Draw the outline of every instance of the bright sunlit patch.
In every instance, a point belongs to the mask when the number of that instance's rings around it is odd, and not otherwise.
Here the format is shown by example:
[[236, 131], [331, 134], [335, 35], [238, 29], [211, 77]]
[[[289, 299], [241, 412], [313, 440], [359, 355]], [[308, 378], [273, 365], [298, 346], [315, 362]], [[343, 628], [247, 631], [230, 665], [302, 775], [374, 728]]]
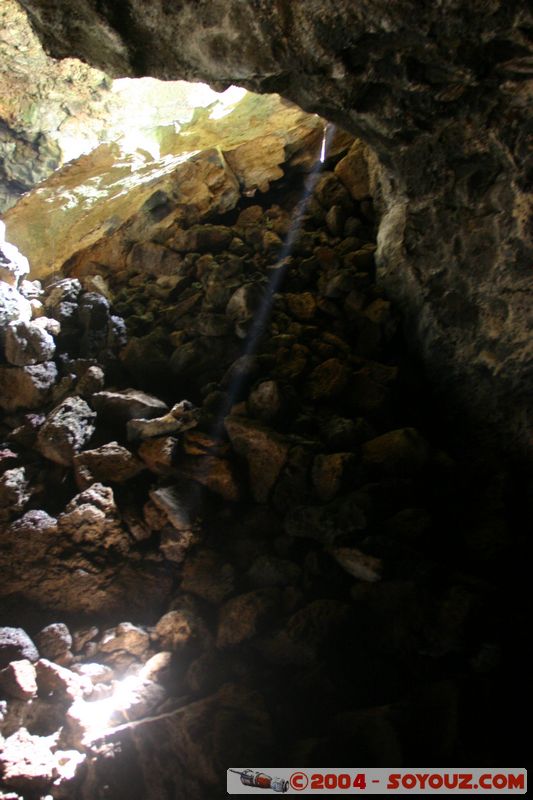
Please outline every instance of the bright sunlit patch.
[[84, 732], [83, 741], [88, 742], [93, 741], [104, 735], [109, 729], [123, 721], [128, 721], [128, 711], [138, 698], [138, 692], [143, 683], [143, 679], [138, 676], [134, 675], [117, 682], [110, 697], [101, 700], [91, 701], [78, 700], [75, 704], [75, 713]]
[[216, 105], [210, 114], [209, 118], [214, 120], [223, 118], [232, 112], [237, 103], [247, 94], [247, 90], [241, 87], [231, 86], [223, 94], [218, 96]]

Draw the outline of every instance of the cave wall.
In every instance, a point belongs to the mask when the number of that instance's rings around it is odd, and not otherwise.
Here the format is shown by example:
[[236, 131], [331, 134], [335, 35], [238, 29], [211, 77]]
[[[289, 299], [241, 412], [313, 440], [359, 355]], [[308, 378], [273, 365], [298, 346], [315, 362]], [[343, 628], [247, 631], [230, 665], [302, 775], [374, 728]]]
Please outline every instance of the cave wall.
[[531, 236], [527, 229], [530, 123], [527, 110], [531, 89], [531, 17], [525, 0], [451, 0], [437, 3], [408, 1], [363, 3], [344, 0], [332, 4], [317, 0], [264, 0], [167, 3], [163, 0], [129, 0], [117, 4], [92, 0], [22, 0], [47, 51], [56, 57], [76, 56], [115, 75], [139, 75], [207, 81], [220, 90], [232, 82], [260, 92], [279, 92], [308, 110], [330, 118], [365, 140], [376, 153], [374, 180], [381, 219], [377, 264], [388, 292], [402, 306], [411, 337], [422, 356], [439, 392], [491, 438], [496, 434], [514, 452], [527, 450], [531, 442], [527, 400], [533, 386], [533, 355], [529, 335], [531, 320], [530, 286]]

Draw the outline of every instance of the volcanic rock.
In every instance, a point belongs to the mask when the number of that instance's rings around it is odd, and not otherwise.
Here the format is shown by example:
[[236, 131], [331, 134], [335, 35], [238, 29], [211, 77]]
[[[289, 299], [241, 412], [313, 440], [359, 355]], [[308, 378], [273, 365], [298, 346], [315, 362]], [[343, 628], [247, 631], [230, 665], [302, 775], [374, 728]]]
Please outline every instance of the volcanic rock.
[[96, 417], [96, 413], [92, 411], [85, 401], [78, 397], [71, 397], [66, 399], [50, 412], [45, 423], [40, 429], [37, 439], [37, 447], [43, 455], [58, 464], [67, 466], [72, 464], [74, 456], [81, 450], [91, 437], [94, 431], [93, 421]]

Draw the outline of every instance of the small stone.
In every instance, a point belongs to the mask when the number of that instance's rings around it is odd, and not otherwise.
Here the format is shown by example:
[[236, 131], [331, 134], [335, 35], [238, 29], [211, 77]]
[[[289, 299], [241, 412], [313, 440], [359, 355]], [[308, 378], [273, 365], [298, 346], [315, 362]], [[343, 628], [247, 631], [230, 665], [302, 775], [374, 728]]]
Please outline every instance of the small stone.
[[44, 455], [52, 461], [61, 465], [68, 466], [72, 464], [74, 456], [78, 453], [91, 437], [94, 431], [94, 420], [96, 415], [83, 399], [77, 397], [69, 397], [52, 410], [38, 433], [36, 448]]
[[98, 648], [100, 652], [109, 654], [121, 650], [141, 658], [149, 647], [150, 641], [148, 633], [143, 629], [128, 622], [122, 622], [114, 628], [104, 632], [102, 638], [98, 644]]
[[46, 362], [32, 366], [20, 367], [12, 367], [0, 365], [0, 407], [9, 412], [21, 409], [38, 409], [45, 405], [57, 380], [58, 374], [55, 362]]
[[61, 665], [67, 665], [72, 659], [71, 649], [73, 642], [72, 637], [68, 628], [64, 623], [53, 623], [42, 629], [36, 636], [36, 641], [40, 654], [46, 658]]
[[233, 448], [237, 453], [245, 458], [248, 464], [252, 494], [257, 502], [266, 502], [270, 493], [274, 486], [287, 459], [290, 445], [279, 435], [260, 424], [242, 417], [232, 417], [225, 418], [225, 426]]
[[55, 355], [55, 343], [53, 337], [37, 322], [14, 321], [7, 326], [5, 334], [5, 353], [7, 361], [16, 366], [27, 366], [48, 361]]
[[364, 553], [356, 548], [350, 547], [333, 547], [329, 551], [332, 556], [343, 569], [351, 575], [361, 580], [368, 582], [374, 582], [380, 580], [383, 567], [381, 560], [373, 556]]
[[134, 456], [130, 451], [120, 445], [115, 441], [106, 444], [94, 450], [87, 450], [75, 456], [73, 462], [77, 485], [81, 489], [86, 488], [96, 481], [107, 483], [123, 483], [138, 475], [145, 468], [141, 461]]
[[6, 666], [12, 661], [26, 659], [34, 663], [40, 657], [36, 647], [33, 642], [27, 634], [22, 628], [6, 627], [0, 627], [0, 669]]
[[0, 691], [8, 697], [25, 701], [34, 697], [37, 692], [36, 673], [34, 665], [27, 659], [13, 661], [0, 671]]

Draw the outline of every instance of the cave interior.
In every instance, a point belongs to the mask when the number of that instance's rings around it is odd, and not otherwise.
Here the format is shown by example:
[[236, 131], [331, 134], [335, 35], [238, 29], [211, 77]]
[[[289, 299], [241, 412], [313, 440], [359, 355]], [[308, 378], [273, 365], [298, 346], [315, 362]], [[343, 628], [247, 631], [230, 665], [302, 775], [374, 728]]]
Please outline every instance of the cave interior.
[[525, 640], [532, 487], [531, 117], [533, 21], [526, 2], [490, 0], [427, 3], [275, 2], [100, 2], [96, 0], [3, 0], [0, 18], [0, 798], [8, 800], [205, 800], [226, 795], [227, 769], [306, 768], [346, 764], [402, 770], [413, 764], [526, 764], [523, 725], [529, 684]]

